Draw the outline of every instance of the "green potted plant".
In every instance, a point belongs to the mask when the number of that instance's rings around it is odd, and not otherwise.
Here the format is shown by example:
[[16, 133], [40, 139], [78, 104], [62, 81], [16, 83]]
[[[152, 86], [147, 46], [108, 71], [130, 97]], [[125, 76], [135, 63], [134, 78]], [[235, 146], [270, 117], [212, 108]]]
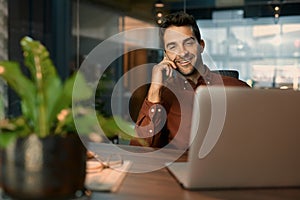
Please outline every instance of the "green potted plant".
[[[89, 109], [80, 107], [76, 108], [72, 108], [72, 102], [83, 101], [87, 100], [93, 96], [91, 89], [87, 86], [84, 76], [78, 71], [64, 81], [61, 80], [50, 58], [49, 53], [45, 47], [39, 42], [29, 37], [25, 37], [20, 41], [24, 56], [24, 65], [28, 68], [29, 76], [24, 75], [18, 63], [11, 61], [0, 61], [0, 78], [4, 79], [9, 86], [13, 89], [20, 98], [21, 110], [22, 112], [20, 116], [0, 119], [0, 146], [1, 150], [0, 159], [0, 185], [8, 195], [18, 199], [56, 199], [73, 197], [77, 191], [83, 191], [84, 187], [86, 159], [86, 150], [78, 135], [74, 120], [76, 116], [76, 124], [81, 126], [80, 134], [86, 134], [93, 133], [98, 122], [107, 138], [113, 138], [119, 136], [128, 141], [134, 133], [133, 125], [119, 118], [115, 118], [122, 124], [122, 129], [117, 125], [113, 117], [105, 117], [98, 112], [96, 123]], [[76, 90], [81, 92], [73, 93], [73, 87], [76, 79]], [[0, 95], [0, 112], [2, 107], [1, 104], [3, 100]]]
[[[92, 93], [86, 85], [84, 77], [80, 73], [75, 73], [63, 82], [58, 75], [47, 50], [39, 41], [34, 40], [29, 37], [24, 37], [21, 41], [21, 46], [24, 53], [24, 64], [28, 69], [30, 76], [25, 76], [22, 72], [18, 63], [10, 61], [0, 61], [0, 75], [15, 92], [20, 98], [21, 110], [22, 112], [20, 116], [0, 120], [0, 129], [1, 163], [2, 173], [1, 181], [2, 187], [5, 193], [14, 198], [23, 199], [55, 199], [73, 197], [76, 192], [84, 189], [86, 157], [86, 150], [77, 134], [73, 119], [74, 115], [71, 108], [72, 100], [81, 101], [90, 97]], [[79, 84], [80, 94], [72, 98], [72, 93], [75, 77]], [[82, 124], [87, 123], [87, 132], [89, 127], [88, 120], [88, 116], [82, 115], [79, 120], [82, 120]]]

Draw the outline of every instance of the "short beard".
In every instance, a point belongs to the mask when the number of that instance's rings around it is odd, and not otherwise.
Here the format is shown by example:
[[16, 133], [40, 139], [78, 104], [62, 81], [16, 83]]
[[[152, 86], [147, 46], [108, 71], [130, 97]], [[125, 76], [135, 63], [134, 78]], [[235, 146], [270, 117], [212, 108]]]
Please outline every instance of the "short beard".
[[186, 76], [190, 76], [196, 73], [196, 71], [197, 71], [195, 67], [193, 67], [193, 70], [191, 72], [187, 73], [182, 72], [177, 66], [177, 72], [178, 72], [182, 75], [186, 77]]

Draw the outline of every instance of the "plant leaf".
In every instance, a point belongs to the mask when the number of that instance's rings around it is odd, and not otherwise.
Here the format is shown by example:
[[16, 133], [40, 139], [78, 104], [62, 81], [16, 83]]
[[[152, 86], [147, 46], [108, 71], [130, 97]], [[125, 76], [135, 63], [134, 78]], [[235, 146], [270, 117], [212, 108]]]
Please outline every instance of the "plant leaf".
[[51, 113], [50, 117], [51, 121], [52, 121], [56, 120], [57, 116], [60, 112], [60, 111], [64, 109], [71, 108], [74, 82], [76, 78], [80, 87], [75, 89], [81, 92], [74, 99], [81, 100], [82, 100], [90, 98], [92, 93], [91, 92], [89, 88], [84, 84], [86, 84], [84, 79], [83, 76], [78, 73], [74, 74], [66, 80], [64, 84], [60, 90], [61, 92], [53, 90], [52, 92], [56, 93], [57, 97], [52, 109], [51, 108]]
[[[57, 76], [56, 69], [53, 64], [52, 60], [50, 59], [50, 55], [48, 51], [45, 46], [40, 43], [40, 41], [34, 40], [27, 36], [23, 38], [22, 38], [20, 43], [23, 50], [24, 59], [24, 63], [26, 67], [30, 70], [32, 78], [36, 80], [35, 81], [36, 83], [37, 71], [37, 65], [41, 65], [41, 71], [44, 82], [45, 81], [50, 77]], [[37, 57], [38, 58], [38, 62], [40, 63], [37, 63]]]
[[32, 130], [30, 129], [24, 116], [20, 116], [20, 117], [13, 119], [10, 120], [6, 119], [0, 120], [0, 147], [5, 147], [14, 140], [18, 137], [23, 137], [27, 136], [32, 133]]
[[[64, 93], [66, 94], [66, 98], [70, 99], [71, 102], [73, 97], [74, 101], [81, 101], [89, 99], [92, 95], [92, 91], [90, 87], [88, 87], [87, 83], [83, 75], [79, 72], [78, 72], [74, 74], [66, 81], [64, 89]], [[75, 86], [75, 80], [76, 82], [76, 89]], [[72, 91], [76, 90], [76, 92], [75, 93]]]
[[[29, 37], [24, 37], [21, 41], [21, 46], [23, 50], [24, 54], [25, 64], [31, 72], [32, 79], [35, 80], [35, 84], [37, 89], [36, 98], [37, 119], [34, 125], [35, 131], [39, 136], [44, 137], [50, 134], [51, 123], [49, 120], [49, 111], [47, 95], [49, 84], [46, 83], [50, 80], [56, 80], [57, 76], [56, 70], [49, 56], [49, 53], [45, 47], [38, 41], [33, 40]], [[54, 107], [52, 103], [50, 108]]]
[[[0, 76], [4, 78], [7, 82], [10, 87], [20, 96], [22, 105], [22, 110], [23, 114], [27, 119], [27, 120], [35, 121], [36, 119], [36, 111], [35, 107], [36, 103], [35, 95], [35, 90], [34, 83], [29, 79], [21, 72], [19, 64], [15, 62], [5, 61], [1, 61], [0, 64]], [[29, 121], [27, 122], [30, 123]]]
[[62, 84], [60, 79], [59, 78], [54, 76], [54, 77], [48, 79], [45, 83], [46, 93], [45, 92], [48, 109], [48, 111], [47, 115], [48, 115], [47, 119], [49, 120], [48, 125], [49, 123], [50, 128], [53, 128], [50, 126], [55, 126], [56, 118], [59, 111], [60, 113], [60, 108], [62, 107], [57, 108], [55, 108], [63, 102], [60, 102], [60, 98], [63, 94]]
[[1, 148], [5, 148], [12, 142], [17, 139], [18, 135], [19, 135], [18, 132], [0, 132], [0, 146]]

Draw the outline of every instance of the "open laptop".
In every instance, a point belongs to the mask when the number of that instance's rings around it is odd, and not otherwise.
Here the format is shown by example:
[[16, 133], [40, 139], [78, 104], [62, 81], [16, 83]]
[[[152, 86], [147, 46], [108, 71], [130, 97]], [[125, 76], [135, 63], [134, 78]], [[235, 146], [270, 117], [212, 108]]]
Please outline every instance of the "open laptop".
[[184, 163], [173, 163], [168, 166], [169, 171], [173, 174], [183, 187], [187, 189], [211, 189], [234, 188], [269, 187], [285, 187], [300, 186], [300, 91], [272, 89], [266, 90], [235, 87], [216, 87], [204, 88], [197, 88], [194, 103], [194, 108], [191, 131], [190, 147], [188, 157], [188, 161]]

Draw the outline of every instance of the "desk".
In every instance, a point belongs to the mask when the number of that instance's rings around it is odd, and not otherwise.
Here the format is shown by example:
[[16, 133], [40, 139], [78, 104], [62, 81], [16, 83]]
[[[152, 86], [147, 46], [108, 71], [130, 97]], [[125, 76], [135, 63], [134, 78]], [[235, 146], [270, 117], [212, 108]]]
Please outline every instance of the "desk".
[[[158, 200], [162, 199], [167, 200], [202, 200], [225, 199], [236, 199], [240, 200], [247, 199], [252, 200], [256, 199], [271, 200], [294, 199], [300, 199], [300, 188], [288, 188], [266, 189], [250, 189], [228, 190], [197, 191], [191, 191], [183, 189], [165, 167], [155, 171], [144, 173], [128, 173], [118, 191], [114, 193], [106, 193], [96, 192], [92, 193], [91, 198], [93, 200], [103, 199], [107, 200], [111, 199], [116, 200], [141, 200], [145, 199], [154, 200]], [[93, 144], [90, 149], [100, 154], [105, 154], [109, 148], [104, 144]], [[139, 152], [152, 151], [148, 148], [144, 148], [128, 146], [123, 146], [124, 149], [134, 152]], [[186, 154], [179, 158], [179, 161], [186, 160], [187, 156]], [[137, 168], [142, 167], [145, 163], [140, 163], [140, 167], [139, 165], [132, 166]], [[158, 158], [148, 157], [147, 160], [160, 159]], [[126, 155], [122, 154], [126, 158]], [[138, 158], [138, 156], [132, 160]]]

